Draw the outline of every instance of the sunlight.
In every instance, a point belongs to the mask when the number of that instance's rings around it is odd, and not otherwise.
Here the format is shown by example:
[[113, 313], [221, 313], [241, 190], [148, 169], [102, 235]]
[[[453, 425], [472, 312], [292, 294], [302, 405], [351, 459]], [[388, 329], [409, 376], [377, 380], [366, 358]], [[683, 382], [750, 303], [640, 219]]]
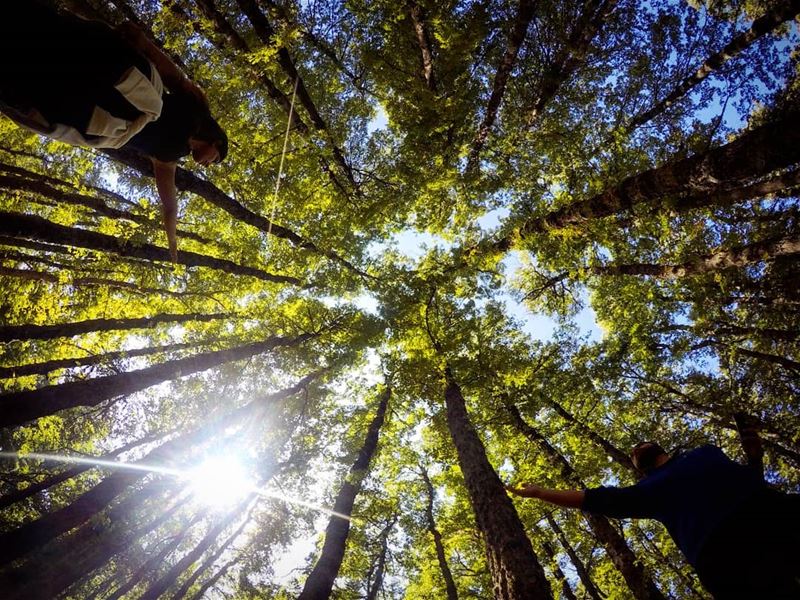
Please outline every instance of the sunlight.
[[228, 457], [214, 457], [206, 460], [197, 467], [189, 471], [186, 477], [190, 484], [190, 490], [195, 499], [203, 504], [216, 508], [228, 507], [243, 499], [247, 494], [254, 491], [254, 487], [244, 468], [236, 458]]

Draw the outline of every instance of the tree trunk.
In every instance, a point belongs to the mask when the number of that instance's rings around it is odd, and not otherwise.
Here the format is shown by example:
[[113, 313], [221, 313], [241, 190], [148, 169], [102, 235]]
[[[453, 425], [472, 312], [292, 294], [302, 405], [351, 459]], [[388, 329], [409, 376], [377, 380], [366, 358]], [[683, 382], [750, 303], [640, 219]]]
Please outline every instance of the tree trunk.
[[165, 574], [152, 583], [138, 600], [156, 600], [166, 593], [176, 582], [181, 575], [206, 552], [228, 526], [239, 518], [246, 505], [252, 501], [253, 497], [249, 496], [245, 501], [241, 502], [215, 523], [197, 545], [174, 564], [170, 568]]
[[16, 366], [0, 367], [0, 379], [7, 378], [13, 378], [34, 375], [43, 375], [56, 370], [81, 367], [108, 363], [115, 360], [139, 357], [193, 348], [203, 345], [214, 343], [219, 340], [212, 340], [208, 342], [180, 343], [122, 351], [111, 352], [102, 354], [53, 360]]
[[142, 489], [134, 492], [109, 511], [102, 526], [92, 522], [88, 523], [59, 542], [43, 548], [42, 552], [20, 567], [9, 570], [0, 582], [4, 600], [28, 600], [32, 598], [54, 598], [74, 583], [104, 564], [117, 554], [125, 550], [138, 539], [159, 527], [180, 507], [179, 501], [145, 525], [135, 527], [131, 514], [134, 509], [152, 497], [162, 488], [155, 482]]
[[446, 559], [446, 555], [441, 534], [436, 526], [434, 514], [434, 489], [430, 480], [427, 472], [424, 467], [420, 467], [420, 473], [422, 476], [426, 491], [426, 515], [427, 527], [433, 538], [438, 562], [441, 573], [445, 583], [446, 591], [448, 600], [458, 600], [458, 595], [456, 586], [453, 577]]
[[[111, 253], [126, 257], [133, 257], [153, 261], [172, 262], [168, 249], [149, 244], [141, 244], [85, 229], [64, 226], [36, 216], [0, 211], [0, 233], [13, 237], [30, 238], [49, 243], [53, 243]], [[235, 275], [254, 277], [264, 281], [302, 286], [302, 281], [294, 277], [272, 274], [257, 268], [242, 265], [223, 259], [216, 258], [188, 251], [179, 251], [176, 263], [191, 267], [207, 267]]]
[[492, 91], [486, 108], [485, 115], [472, 144], [466, 168], [467, 172], [473, 171], [478, 165], [479, 157], [481, 151], [486, 142], [499, 110], [511, 72], [516, 62], [517, 56], [527, 34], [528, 28], [533, 17], [536, 3], [532, 0], [518, 0], [517, 14], [509, 34], [505, 52], [495, 74]]
[[231, 318], [230, 314], [215, 314], [188, 313], [184, 314], [161, 314], [150, 317], [123, 319], [92, 319], [78, 322], [52, 325], [18, 325], [0, 326], [0, 342], [56, 339], [62, 337], [70, 337], [86, 333], [152, 328], [161, 323], [182, 323], [194, 321], [206, 322]]
[[[605, 516], [591, 513], [584, 513], [585, 518], [596, 538], [604, 545], [613, 564], [624, 578], [634, 597], [638, 600], [666, 600], [665, 596], [661, 593], [639, 563], [624, 539]], [[563, 455], [557, 450], [533, 427], [523, 419], [517, 407], [509, 403], [507, 407], [515, 427], [530, 440], [540, 447], [554, 466], [559, 469], [565, 482], [577, 488], [585, 488], [582, 480]]]
[[95, 406], [106, 400], [131, 394], [161, 383], [213, 368], [229, 362], [238, 361], [282, 347], [296, 346], [317, 335], [306, 333], [293, 338], [272, 337], [264, 341], [224, 350], [213, 351], [183, 358], [171, 360], [138, 370], [85, 380], [73, 381], [32, 390], [19, 391], [0, 395], [4, 410], [0, 418], [0, 427], [17, 426], [37, 418], [80, 406]]
[[[130, 470], [126, 469], [113, 472], [90, 490], [65, 507], [45, 515], [14, 530], [0, 534], [0, 566], [12, 562], [69, 530], [80, 525], [102, 510], [127, 489], [146, 476], [147, 470]], [[251, 402], [226, 414], [211, 420], [194, 430], [163, 444], [133, 464], [139, 466], [161, 465], [165, 462], [173, 461], [197, 444], [207, 442], [229, 427], [257, 414], [260, 408], [291, 396], [306, 388], [323, 371], [319, 371], [308, 375], [292, 386]]]
[[590, 272], [596, 275], [623, 275], [648, 276], [668, 280], [732, 268], [740, 268], [749, 264], [770, 260], [780, 256], [788, 256], [800, 254], [800, 236], [796, 235], [779, 238], [773, 238], [716, 252], [706, 255], [697, 257], [680, 265], [634, 264], [613, 265], [590, 267]]
[[238, 556], [229, 561], [224, 565], [205, 582], [203, 584], [196, 593], [192, 596], [190, 600], [200, 600], [206, 597], [206, 592], [215, 585], [218, 580], [225, 575], [230, 568], [238, 561]]
[[511, 600], [552, 598], [551, 589], [516, 511], [499, 478], [489, 462], [483, 445], [469, 418], [461, 390], [448, 368], [446, 372], [445, 400], [448, 426], [458, 455], [459, 462], [478, 527], [485, 540], [488, 565], [494, 584], [494, 597], [499, 600]]
[[569, 423], [577, 428], [581, 434], [589, 439], [602, 448], [610, 458], [630, 473], [636, 473], [636, 470], [628, 454], [624, 452], [582, 422], [577, 419], [570, 413], [564, 409], [562, 405], [549, 397], [546, 401], [555, 411], [560, 416]]
[[558, 562], [557, 557], [552, 545], [548, 540], [543, 543], [543, 550], [550, 562], [555, 579], [561, 583], [562, 593], [562, 597], [568, 600], [578, 600], [571, 588]]
[[397, 521], [397, 515], [395, 514], [383, 529], [379, 537], [381, 545], [378, 559], [378, 563], [375, 570], [375, 577], [373, 581], [371, 578], [371, 572], [368, 576], [367, 581], [367, 591], [365, 600], [377, 600], [378, 595], [382, 588], [385, 573], [386, 559], [388, 551], [388, 539], [392, 529]]
[[630, 132], [652, 119], [684, 96], [691, 89], [751, 45], [760, 38], [776, 29], [784, 22], [793, 19], [800, 11], [800, 0], [776, 0], [765, 14], [753, 21], [749, 30], [736, 36], [721, 50], [709, 56], [695, 72], [685, 78], [662, 100], [650, 109], [633, 119], [626, 130]]
[[377, 411], [369, 426], [364, 443], [337, 496], [333, 509], [336, 514], [330, 517], [321, 554], [305, 583], [298, 600], [321, 600], [329, 598], [344, 556], [346, 543], [350, 527], [350, 517], [355, 499], [368, 472], [370, 462], [377, 449], [379, 435], [384, 419], [392, 389], [387, 386], [381, 395]]
[[424, 9], [415, 0], [409, 0], [407, 3], [409, 14], [413, 23], [418, 46], [420, 51], [422, 66], [422, 74], [428, 89], [434, 93], [437, 89], [436, 80], [433, 73], [433, 56], [431, 40], [426, 26]]
[[[579, 225], [587, 221], [601, 218], [632, 209], [636, 205], [650, 203], [668, 197], [686, 194], [709, 194], [750, 184], [752, 179], [766, 175], [800, 161], [800, 111], [788, 109], [771, 122], [744, 133], [733, 141], [719, 147], [629, 177], [616, 186], [586, 200], [574, 202], [542, 217], [527, 221], [517, 231], [522, 238], [549, 230]], [[504, 251], [511, 247], [513, 239], [507, 236], [494, 244], [497, 250]]]
[[553, 518], [550, 512], [547, 512], [545, 516], [550, 527], [556, 535], [565, 552], [570, 559], [583, 586], [585, 591], [592, 600], [603, 600], [605, 597], [595, 585], [591, 578], [587, 568], [567, 539], [563, 531], [558, 524]]
[[605, 21], [616, 6], [617, 0], [589, 0], [586, 4], [582, 15], [564, 46], [556, 55], [552, 62], [546, 69], [537, 87], [537, 94], [536, 101], [527, 118], [527, 125], [532, 125], [555, 95], [560, 87], [583, 63], [587, 54], [592, 41], [599, 31]]

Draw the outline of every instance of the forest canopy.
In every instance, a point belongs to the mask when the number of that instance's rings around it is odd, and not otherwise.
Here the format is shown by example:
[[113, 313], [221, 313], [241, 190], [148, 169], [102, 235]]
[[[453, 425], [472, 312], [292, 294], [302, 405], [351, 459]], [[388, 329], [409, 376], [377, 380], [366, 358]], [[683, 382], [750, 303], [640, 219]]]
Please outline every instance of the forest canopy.
[[132, 21], [202, 89], [231, 142], [222, 164], [179, 166], [178, 261], [171, 261], [149, 161], [129, 150], [81, 150], [40, 136], [0, 119], [0, 584], [3, 598], [449, 598], [709, 598], [690, 567], [658, 522], [599, 519], [507, 496], [502, 484], [532, 482], [555, 488], [632, 484], [638, 479], [627, 453], [640, 440], [656, 440], [668, 450], [712, 443], [744, 462], [734, 415], [746, 412], [763, 439], [765, 480], [783, 491], [800, 491], [800, 3], [796, 0], [485, 0], [58, 0], [55, 7], [114, 26]]

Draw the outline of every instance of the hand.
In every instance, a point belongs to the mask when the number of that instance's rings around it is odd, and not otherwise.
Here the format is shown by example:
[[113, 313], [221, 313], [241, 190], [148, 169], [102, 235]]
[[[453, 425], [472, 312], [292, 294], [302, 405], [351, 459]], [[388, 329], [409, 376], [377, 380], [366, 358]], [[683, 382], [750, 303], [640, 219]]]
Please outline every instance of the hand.
[[506, 485], [505, 488], [508, 492], [521, 497], [537, 498], [541, 496], [542, 487], [534, 484], [526, 483], [518, 487], [514, 487], [510, 485]]

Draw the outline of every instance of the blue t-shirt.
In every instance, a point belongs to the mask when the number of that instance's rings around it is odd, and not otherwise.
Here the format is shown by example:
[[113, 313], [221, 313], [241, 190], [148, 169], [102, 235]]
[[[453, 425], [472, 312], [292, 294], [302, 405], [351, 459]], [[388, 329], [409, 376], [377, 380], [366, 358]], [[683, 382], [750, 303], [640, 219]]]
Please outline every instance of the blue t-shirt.
[[674, 457], [635, 485], [623, 488], [603, 487], [586, 490], [583, 510], [617, 518], [653, 518], [664, 524], [670, 534], [689, 562], [694, 565], [705, 542], [717, 526], [765, 485], [755, 470], [732, 461], [716, 446], [706, 445]]

